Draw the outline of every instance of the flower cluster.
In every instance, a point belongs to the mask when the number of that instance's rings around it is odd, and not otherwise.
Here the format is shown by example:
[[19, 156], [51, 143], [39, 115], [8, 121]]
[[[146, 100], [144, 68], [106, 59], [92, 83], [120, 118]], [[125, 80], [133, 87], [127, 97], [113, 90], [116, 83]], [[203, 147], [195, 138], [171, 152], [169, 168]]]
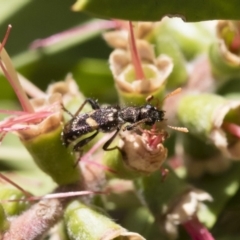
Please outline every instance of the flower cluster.
[[[47, 177], [52, 185], [52, 192], [40, 198], [26, 187], [22, 188], [11, 179], [11, 174], [0, 174], [1, 179], [9, 183], [1, 183], [0, 198], [0, 238], [5, 239], [38, 239], [48, 234], [53, 238], [62, 234], [68, 239], [114, 239], [118, 238], [131, 239], [156, 239], [156, 236], [173, 239], [181, 238], [186, 233], [193, 239], [214, 240], [209, 230], [215, 226], [221, 226], [220, 215], [228, 210], [227, 203], [238, 191], [240, 148], [240, 104], [238, 90], [231, 87], [232, 81], [239, 81], [240, 73], [239, 61], [240, 45], [239, 22], [221, 21], [214, 24], [184, 23], [179, 19], [164, 18], [161, 22], [153, 23], [136, 23], [120, 21], [111, 21], [108, 25], [117, 28], [103, 34], [107, 44], [114, 48], [109, 57], [109, 67], [118, 95], [118, 105], [115, 112], [107, 112], [109, 105], [86, 104], [77, 111], [83, 102], [91, 103], [79, 89], [71, 73], [63, 80], [53, 83], [43, 92], [16, 72], [4, 47], [6, 38], [0, 48], [0, 67], [11, 85], [19, 100], [22, 110], [0, 110], [0, 112], [9, 115], [0, 122], [0, 141], [4, 143], [0, 148], [0, 154], [5, 144], [5, 138], [8, 133], [14, 133], [21, 142], [21, 149], [26, 148], [31, 163], [35, 163], [34, 168], [45, 175], [39, 179], [41, 185]], [[62, 137], [70, 120], [71, 128], [68, 147], [63, 144]], [[145, 115], [149, 109], [154, 109], [152, 115]], [[74, 143], [80, 143], [78, 151], [73, 147]], [[122, 216], [118, 224], [112, 220]], [[107, 217], [104, 210], [113, 215]], [[144, 223], [147, 229], [139, 229]], [[54, 230], [49, 230], [59, 221]], [[14, 190], [9, 184], [18, 188]], [[46, 40], [44, 44], [52, 44]], [[217, 34], [212, 34], [214, 28]], [[14, 155], [19, 155], [17, 149]], [[34, 227], [28, 227], [33, 222]]]

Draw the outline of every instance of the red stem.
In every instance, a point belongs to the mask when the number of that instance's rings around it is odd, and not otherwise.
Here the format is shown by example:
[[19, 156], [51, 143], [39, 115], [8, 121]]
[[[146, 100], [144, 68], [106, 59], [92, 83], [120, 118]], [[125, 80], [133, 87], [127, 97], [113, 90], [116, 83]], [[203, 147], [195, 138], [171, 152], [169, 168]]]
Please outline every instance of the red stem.
[[17, 184], [15, 183], [11, 180], [2, 174], [0, 172], [0, 178], [4, 179], [4, 180], [10, 184], [15, 187], [19, 190], [27, 197], [32, 197], [32, 195], [26, 191], [21, 187]]
[[194, 218], [184, 223], [183, 226], [190, 236], [191, 236], [192, 240], [214, 240], [213, 236], [211, 234], [205, 226], [199, 221], [197, 217], [194, 217]]
[[142, 67], [140, 59], [136, 45], [136, 43], [133, 30], [133, 26], [131, 22], [129, 22], [129, 43], [130, 49], [132, 60], [133, 65], [135, 70], [135, 76], [137, 80], [141, 80], [145, 79], [145, 76]]
[[97, 20], [92, 22], [84, 24], [80, 26], [72, 28], [62, 32], [55, 34], [43, 39], [38, 39], [33, 42], [30, 46], [30, 49], [34, 49], [51, 46], [57, 43], [74, 36], [78, 36], [90, 34], [97, 33], [97, 31], [108, 29], [115, 28], [117, 27], [117, 23], [113, 21], [99, 20]]
[[9, 24], [5, 35], [1, 45], [0, 48], [0, 54], [5, 45], [8, 39], [12, 26], [10, 25]]

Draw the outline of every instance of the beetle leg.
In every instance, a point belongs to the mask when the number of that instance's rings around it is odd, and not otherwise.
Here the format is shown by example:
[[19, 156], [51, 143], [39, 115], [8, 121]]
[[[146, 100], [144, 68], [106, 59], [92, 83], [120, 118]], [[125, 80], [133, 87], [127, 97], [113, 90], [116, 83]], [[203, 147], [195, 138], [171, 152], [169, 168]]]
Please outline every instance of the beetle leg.
[[64, 107], [64, 106], [61, 102], [61, 106], [62, 110], [69, 114], [70, 116], [74, 118], [74, 115]]
[[103, 150], [106, 151], [110, 151], [115, 149], [119, 149], [119, 147], [118, 146], [110, 147], [109, 149], [109, 146], [113, 141], [119, 132], [120, 130], [120, 128], [118, 128], [111, 138], [103, 145]]
[[73, 168], [77, 167], [78, 164], [81, 159], [81, 158], [83, 154], [83, 150], [81, 148], [78, 152], [78, 154], [76, 154], [77, 161], [75, 162], [73, 167], [75, 167]]
[[95, 133], [88, 137], [83, 139], [74, 145], [73, 150], [74, 151], [81, 151], [81, 148], [93, 139], [99, 132], [100, 131], [96, 131]]
[[71, 118], [75, 118], [82, 110], [84, 106], [88, 103], [90, 104], [93, 110], [100, 109], [100, 107], [98, 103], [94, 100], [90, 98], [87, 98], [81, 105], [74, 115], [65, 108], [63, 104], [61, 104], [62, 109], [71, 116], [73, 117]]
[[87, 103], [89, 103], [91, 106], [93, 110], [100, 109], [100, 107], [98, 103], [94, 100], [90, 98], [87, 98], [79, 108], [74, 115], [75, 118], [81, 111], [86, 104]]
[[150, 119], [148, 118], [144, 118], [146, 119], [143, 119], [139, 121], [132, 124], [128, 125], [123, 128], [123, 131], [128, 130], [128, 131], [132, 130], [138, 126], [139, 125], [148, 121], [150, 121]]

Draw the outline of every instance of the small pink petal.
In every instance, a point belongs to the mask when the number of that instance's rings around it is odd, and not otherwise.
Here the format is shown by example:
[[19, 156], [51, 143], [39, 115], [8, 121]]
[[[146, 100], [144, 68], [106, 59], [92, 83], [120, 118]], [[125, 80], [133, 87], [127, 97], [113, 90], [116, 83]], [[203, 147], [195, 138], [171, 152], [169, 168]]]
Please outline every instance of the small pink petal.
[[240, 36], [238, 35], [236, 35], [233, 39], [233, 40], [230, 46], [230, 50], [233, 52], [238, 52], [240, 49]]
[[8, 110], [0, 109], [0, 113], [8, 114], [17, 115], [23, 115], [28, 113], [29, 112], [20, 111]]
[[240, 139], [240, 128], [237, 124], [226, 122], [225, 121], [222, 125], [222, 128], [227, 132], [231, 134]]

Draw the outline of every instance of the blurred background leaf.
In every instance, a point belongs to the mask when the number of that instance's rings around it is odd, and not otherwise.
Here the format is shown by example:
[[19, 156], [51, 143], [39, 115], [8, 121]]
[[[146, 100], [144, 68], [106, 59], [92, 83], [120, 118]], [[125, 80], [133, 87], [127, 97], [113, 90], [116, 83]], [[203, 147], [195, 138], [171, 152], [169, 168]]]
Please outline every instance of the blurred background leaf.
[[126, 19], [134, 21], [158, 21], [162, 18], [167, 15], [177, 16], [181, 16], [189, 22], [210, 20], [217, 19], [230, 19], [235, 20], [239, 19], [239, 13], [236, 7], [240, 2], [239, 0], [232, 0], [231, 3], [224, 0], [210, 0], [212, 1], [204, 0], [185, 1], [171, 0], [172, 1], [166, 0], [151, 0], [147, 1], [147, 5], [145, 0], [78, 0], [77, 1], [72, 8], [76, 11], [85, 11], [99, 17], [106, 18], [111, 18]]
[[[74, 1], [60, 1], [54, 0], [49, 2], [45, 0], [26, 1], [10, 1], [0, 0], [0, 11], [1, 15], [0, 32], [0, 36], [4, 36], [8, 24], [12, 24], [13, 28], [7, 43], [6, 48], [12, 59], [17, 70], [42, 89], [45, 90], [49, 83], [65, 78], [67, 73], [72, 72], [80, 87], [87, 96], [100, 98], [104, 101], [114, 100], [117, 96], [112, 94], [113, 84], [110, 71], [108, 69], [107, 59], [110, 52], [110, 49], [103, 40], [101, 36], [101, 29], [97, 29], [91, 33], [85, 32], [59, 43], [43, 49], [31, 50], [29, 48], [30, 44], [37, 39], [42, 39], [69, 29], [93, 21], [90, 17], [84, 14], [73, 13], [70, 8]], [[14, 95], [13, 91], [5, 79], [1, 77], [1, 99], [11, 99]], [[98, 86], [104, 87], [108, 86], [109, 95], [104, 91], [100, 93]], [[89, 77], [94, 80], [93, 87], [88, 85]], [[91, 72], [88, 71], [91, 67]]]

